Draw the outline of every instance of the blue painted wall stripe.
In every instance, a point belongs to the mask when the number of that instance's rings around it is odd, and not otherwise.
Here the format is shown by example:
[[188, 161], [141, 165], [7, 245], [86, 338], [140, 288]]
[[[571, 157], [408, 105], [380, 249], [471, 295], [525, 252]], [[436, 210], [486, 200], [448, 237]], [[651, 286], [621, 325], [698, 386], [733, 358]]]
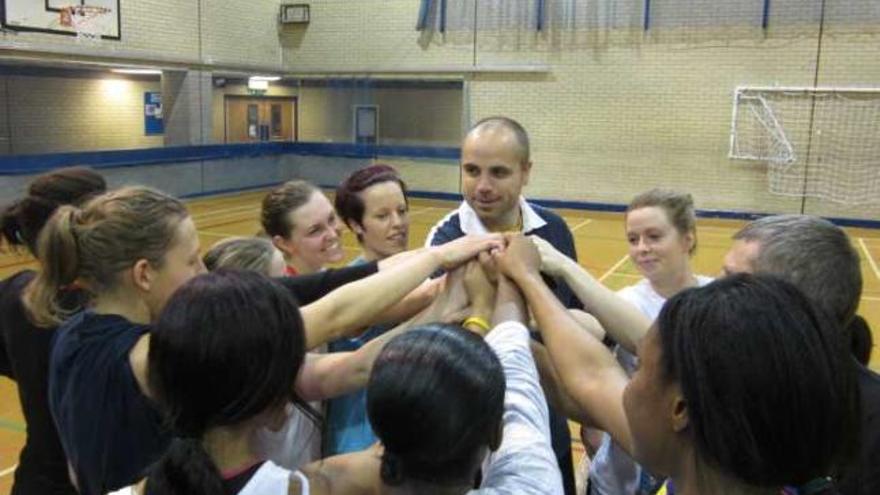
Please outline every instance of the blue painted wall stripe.
[[275, 143], [233, 144], [117, 150], [29, 155], [8, 155], [0, 157], [0, 175], [30, 175], [69, 165], [87, 165], [99, 169], [198, 161], [206, 161], [288, 154], [339, 157], [370, 158], [381, 156], [459, 160], [460, 149], [456, 147], [423, 147], [330, 143], [284, 142]]
[[[0, 175], [27, 175], [41, 173], [61, 166], [78, 165], [88, 165], [100, 169], [201, 161], [218, 161], [223, 159], [291, 154], [311, 156], [358, 158], [392, 157], [423, 158], [458, 161], [461, 149], [453, 147], [424, 147], [291, 142], [278, 143], [265, 143], [197, 146], [46, 154], [38, 155], [9, 155], [0, 157]], [[580, 210], [618, 212], [626, 211], [624, 204], [541, 199], [534, 202], [548, 207]], [[699, 217], [748, 220], [768, 215], [770, 213], [753, 213], [719, 210], [698, 210]], [[843, 226], [880, 229], [880, 221], [845, 218], [828, 218], [836, 224]], [[409, 191], [413, 197], [461, 201], [461, 195], [456, 193], [421, 191]], [[239, 188], [204, 191], [186, 196], [196, 197], [270, 187], [276, 184], [266, 184]]]

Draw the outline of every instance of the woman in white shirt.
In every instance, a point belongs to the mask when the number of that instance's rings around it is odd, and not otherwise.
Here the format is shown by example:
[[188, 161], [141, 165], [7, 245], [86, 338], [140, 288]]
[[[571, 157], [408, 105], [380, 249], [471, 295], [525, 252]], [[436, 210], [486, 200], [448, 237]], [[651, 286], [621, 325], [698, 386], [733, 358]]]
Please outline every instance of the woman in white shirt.
[[[694, 274], [691, 265], [691, 259], [697, 247], [696, 221], [693, 200], [690, 194], [660, 189], [653, 189], [637, 195], [628, 206], [625, 217], [626, 234], [630, 259], [644, 278], [633, 284], [618, 291], [618, 295], [635, 306], [650, 320], [655, 320], [667, 299], [685, 288], [708, 285], [712, 278]], [[588, 495], [638, 495], [655, 492], [658, 484], [616, 444], [607, 433], [603, 433], [601, 444], [590, 467]], [[628, 375], [632, 376], [638, 363], [635, 354], [618, 345], [615, 349], [616, 357]]]

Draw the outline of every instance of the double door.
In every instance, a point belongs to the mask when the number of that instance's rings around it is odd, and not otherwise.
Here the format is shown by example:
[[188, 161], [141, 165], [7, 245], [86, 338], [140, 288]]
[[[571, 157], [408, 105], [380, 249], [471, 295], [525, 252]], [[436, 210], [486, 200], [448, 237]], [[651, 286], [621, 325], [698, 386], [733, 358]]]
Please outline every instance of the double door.
[[285, 97], [264, 97], [240, 96], [226, 95], [225, 100], [225, 135], [227, 143], [241, 143], [267, 141], [296, 141], [297, 135], [296, 110], [297, 98]]

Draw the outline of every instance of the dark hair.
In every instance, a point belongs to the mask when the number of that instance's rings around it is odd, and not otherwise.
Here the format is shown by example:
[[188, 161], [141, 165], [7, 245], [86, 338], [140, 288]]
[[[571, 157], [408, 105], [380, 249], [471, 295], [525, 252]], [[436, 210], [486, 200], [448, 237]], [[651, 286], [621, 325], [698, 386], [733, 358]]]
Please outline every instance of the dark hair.
[[27, 287], [23, 300], [35, 324], [42, 326], [57, 326], [70, 313], [70, 309], [61, 307], [58, 298], [60, 289], [77, 281], [81, 282], [89, 292], [94, 293], [111, 289], [118, 285], [120, 272], [131, 266], [139, 259], [148, 259], [155, 267], [161, 267], [167, 252], [176, 238], [178, 225], [189, 216], [186, 208], [180, 201], [159, 191], [144, 187], [126, 187], [94, 197], [81, 208], [70, 205], [60, 206], [42, 230], [37, 244], [41, 267], [37, 276]]
[[203, 261], [209, 271], [214, 271], [221, 268], [238, 269], [252, 271], [269, 276], [273, 257], [276, 249], [269, 239], [258, 237], [231, 237], [217, 242], [204, 254]]
[[815, 478], [828, 475], [851, 455], [853, 446], [857, 444], [859, 423], [858, 392], [851, 358], [839, 335], [839, 324], [821, 311], [815, 311], [810, 301], [793, 285], [775, 276], [739, 274], [720, 279], [702, 288], [686, 290], [672, 297], [662, 309], [657, 321], [662, 351], [661, 365], [667, 379], [678, 382], [687, 403], [690, 433], [697, 455], [704, 463], [753, 486], [772, 488], [802, 485]]
[[494, 130], [502, 129], [512, 133], [516, 141], [518, 148], [518, 155], [520, 164], [525, 164], [529, 162], [530, 158], [530, 146], [528, 134], [522, 125], [512, 118], [501, 116], [493, 116], [482, 119], [472, 126], [467, 134], [468, 136], [475, 131]]
[[656, 207], [662, 210], [678, 233], [683, 236], [691, 233], [694, 242], [689, 252], [690, 256], [694, 254], [697, 248], [696, 219], [693, 198], [689, 193], [681, 193], [670, 190], [655, 188], [637, 195], [629, 204], [626, 210], [627, 217], [632, 210], [648, 207]]
[[264, 276], [251, 272], [222, 270], [195, 277], [176, 291], [165, 307], [152, 331], [148, 358], [150, 388], [177, 438], [167, 453], [152, 470], [148, 479], [149, 493], [172, 494], [222, 494], [222, 482], [216, 466], [201, 445], [201, 437], [211, 428], [240, 424], [276, 406], [292, 401], [298, 405], [304, 404], [294, 392], [294, 382], [305, 357], [305, 341], [303, 324], [298, 307], [289, 291]]
[[873, 348], [873, 338], [870, 326], [864, 318], [856, 314], [851, 321], [848, 327], [850, 335], [851, 352], [858, 362], [864, 366], [869, 365]]
[[749, 223], [734, 235], [733, 239], [759, 243], [758, 255], [754, 262], [754, 271], [778, 275], [790, 281], [817, 305], [827, 311], [845, 327], [857, 310], [862, 290], [862, 279], [859, 256], [845, 232], [827, 220], [809, 215], [776, 215], [762, 218]]
[[69, 204], [78, 205], [95, 195], [106, 192], [106, 183], [103, 177], [94, 170], [84, 167], [68, 167], [54, 170], [36, 177], [30, 184], [25, 197], [10, 204], [0, 213], [0, 237], [11, 247], [24, 246], [33, 254], [37, 255], [37, 241], [39, 233], [58, 207]]
[[499, 359], [482, 339], [458, 326], [442, 324], [431, 324], [414, 329], [391, 340], [376, 359], [367, 388], [367, 410], [371, 425], [384, 446], [381, 468], [381, 478], [387, 485], [399, 485], [408, 481], [449, 485], [474, 482], [471, 477], [482, 460], [479, 456], [482, 447], [488, 447], [501, 423], [504, 408], [505, 378]]
[[296, 180], [287, 182], [269, 192], [263, 199], [261, 213], [261, 223], [264, 231], [269, 237], [278, 236], [288, 239], [294, 227], [290, 222], [289, 213], [299, 208], [308, 202], [315, 193], [320, 191], [313, 184], [302, 180]]
[[374, 185], [386, 182], [396, 182], [399, 186], [408, 205], [406, 185], [394, 168], [384, 164], [376, 164], [356, 170], [339, 184], [336, 190], [335, 201], [335, 210], [350, 229], [353, 222], [361, 226], [365, 210], [365, 204], [359, 193]]

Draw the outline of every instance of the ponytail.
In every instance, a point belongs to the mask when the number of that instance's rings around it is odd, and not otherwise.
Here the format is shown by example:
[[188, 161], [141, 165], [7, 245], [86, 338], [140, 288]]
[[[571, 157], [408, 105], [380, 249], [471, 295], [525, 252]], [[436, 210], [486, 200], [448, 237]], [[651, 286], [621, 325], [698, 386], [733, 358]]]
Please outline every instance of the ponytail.
[[69, 313], [70, 309], [65, 309], [61, 307], [58, 297], [59, 290], [63, 287], [71, 284], [76, 280], [80, 265], [76, 230], [81, 210], [74, 206], [67, 205], [59, 208], [43, 229], [38, 239], [38, 251], [42, 264], [42, 268], [37, 276], [26, 289], [23, 300], [33, 322], [38, 326], [49, 327], [59, 325]]
[[224, 495], [223, 480], [217, 467], [202, 445], [200, 440], [195, 438], [175, 438], [164, 455], [150, 470], [147, 480], [145, 493], [159, 495], [188, 495], [192, 494], [209, 495]]
[[0, 215], [0, 240], [4, 241], [9, 246], [20, 246], [24, 243], [21, 224], [19, 217], [24, 200], [18, 200], [4, 208]]

